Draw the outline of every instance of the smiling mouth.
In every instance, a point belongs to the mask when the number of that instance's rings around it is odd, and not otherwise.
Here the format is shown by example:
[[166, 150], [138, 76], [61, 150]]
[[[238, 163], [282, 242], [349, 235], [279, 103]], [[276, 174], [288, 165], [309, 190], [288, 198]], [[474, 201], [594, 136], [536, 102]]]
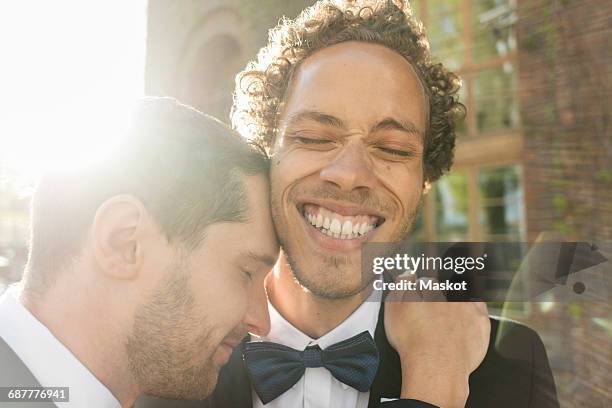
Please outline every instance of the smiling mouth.
[[361, 214], [344, 215], [322, 206], [313, 204], [304, 204], [300, 211], [304, 219], [314, 228], [321, 233], [330, 237], [341, 240], [353, 240], [365, 237], [371, 233], [384, 223], [384, 218], [374, 215], [365, 213]]

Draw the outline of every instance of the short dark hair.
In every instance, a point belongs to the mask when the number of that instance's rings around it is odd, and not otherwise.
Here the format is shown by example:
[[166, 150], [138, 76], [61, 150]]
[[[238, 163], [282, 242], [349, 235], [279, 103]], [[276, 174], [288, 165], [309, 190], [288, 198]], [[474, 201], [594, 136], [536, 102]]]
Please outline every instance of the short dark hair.
[[198, 246], [204, 237], [205, 227], [217, 222], [239, 222], [247, 220], [247, 201], [242, 176], [259, 175], [268, 176], [269, 161], [263, 149], [248, 143], [235, 132], [217, 120], [170, 98], [142, 98], [137, 104], [131, 129], [108, 158], [77, 172], [55, 172], [43, 176], [36, 189], [31, 205], [31, 244], [27, 270], [28, 279], [41, 280], [44, 288], [52, 274], [80, 253], [87, 232], [100, 205], [109, 198], [121, 194], [130, 194], [141, 200], [170, 242], [180, 244], [192, 249]]
[[303, 60], [317, 51], [342, 42], [356, 41], [380, 44], [398, 53], [414, 67], [428, 95], [429, 111], [424, 150], [424, 167], [426, 180], [435, 181], [451, 167], [454, 153], [456, 121], [464, 116], [465, 108], [458, 100], [459, 78], [439, 63], [432, 62], [428, 41], [422, 23], [415, 18], [407, 1], [375, 0], [321, 0], [305, 10], [294, 20], [283, 18], [277, 26], [270, 31], [268, 44], [259, 51], [257, 59], [248, 63], [247, 68], [237, 76], [234, 103], [231, 114], [233, 126], [249, 139], [259, 141], [270, 149], [276, 135], [281, 108], [292, 76]]

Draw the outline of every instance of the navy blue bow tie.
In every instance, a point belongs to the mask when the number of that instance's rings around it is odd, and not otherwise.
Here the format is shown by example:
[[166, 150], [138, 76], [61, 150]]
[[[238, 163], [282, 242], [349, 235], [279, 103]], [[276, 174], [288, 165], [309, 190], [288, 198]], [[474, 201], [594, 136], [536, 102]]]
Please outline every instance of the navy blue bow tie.
[[281, 395], [294, 385], [304, 374], [307, 367], [325, 367], [337, 380], [362, 392], [369, 390], [377, 372], [379, 363], [379, 356], [375, 343], [367, 330], [355, 336], [322, 350], [317, 346], [310, 346], [301, 351], [279, 344], [268, 342], [249, 342], [244, 345], [243, 355], [252, 384], [261, 401], [266, 404]]

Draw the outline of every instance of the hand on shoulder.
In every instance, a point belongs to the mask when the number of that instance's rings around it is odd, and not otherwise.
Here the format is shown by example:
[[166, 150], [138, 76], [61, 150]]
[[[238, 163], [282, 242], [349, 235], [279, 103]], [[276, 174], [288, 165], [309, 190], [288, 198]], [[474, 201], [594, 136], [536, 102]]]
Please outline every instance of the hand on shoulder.
[[[385, 329], [389, 343], [400, 355], [402, 370], [402, 385], [401, 398], [409, 398], [421, 400], [443, 407], [464, 406], [469, 392], [468, 381], [469, 375], [478, 367], [485, 357], [489, 342], [491, 328], [486, 304], [482, 302], [447, 302], [438, 292], [394, 291], [385, 300]], [[414, 276], [398, 278], [412, 280]]]

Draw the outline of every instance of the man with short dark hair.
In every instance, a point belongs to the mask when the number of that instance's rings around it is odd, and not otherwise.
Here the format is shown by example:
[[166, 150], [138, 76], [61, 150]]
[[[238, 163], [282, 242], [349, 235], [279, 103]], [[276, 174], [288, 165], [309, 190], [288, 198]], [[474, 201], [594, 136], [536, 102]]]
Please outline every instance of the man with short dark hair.
[[[252, 337], [221, 372], [219, 385], [209, 403], [219, 407], [432, 407], [557, 407], [555, 388], [544, 348], [537, 334], [524, 326], [507, 322], [503, 337], [498, 333], [499, 321], [488, 317], [485, 303], [391, 302], [374, 301], [371, 282], [362, 275], [360, 248], [367, 242], [398, 242], [408, 235], [428, 187], [452, 166], [456, 120], [465, 109], [458, 101], [459, 77], [432, 60], [423, 27], [413, 16], [407, 2], [366, 0], [323, 0], [304, 10], [295, 20], [284, 19], [270, 32], [269, 43], [238, 77], [231, 121], [243, 136], [263, 142], [272, 154], [271, 197], [273, 218], [282, 249], [280, 260], [266, 281], [272, 329], [268, 335]], [[500, 347], [512, 350], [511, 355], [499, 353]]]
[[69, 387], [69, 403], [61, 406], [88, 407], [130, 407], [141, 394], [180, 399], [200, 399], [206, 397], [216, 385], [218, 372], [247, 332], [265, 335], [270, 328], [263, 279], [278, 257], [278, 245], [269, 215], [268, 158], [221, 123], [169, 98], [149, 98], [139, 101], [133, 127], [110, 157], [77, 172], [50, 174], [43, 178], [36, 190], [32, 206], [32, 229], [30, 257], [21, 287], [10, 288], [0, 299], [0, 387]]

